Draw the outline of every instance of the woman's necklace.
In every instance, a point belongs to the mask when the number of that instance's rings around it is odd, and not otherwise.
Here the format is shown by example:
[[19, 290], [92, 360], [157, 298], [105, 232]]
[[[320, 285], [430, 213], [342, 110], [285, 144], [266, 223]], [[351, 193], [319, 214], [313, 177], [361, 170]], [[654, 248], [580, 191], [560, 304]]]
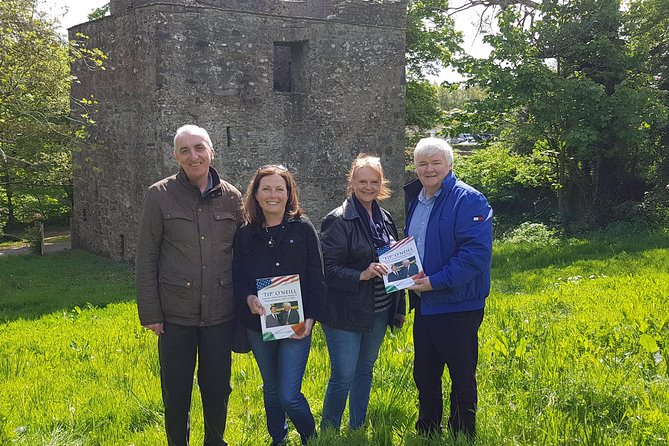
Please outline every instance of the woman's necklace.
[[272, 224], [270, 224], [266, 219], [264, 223], [264, 228], [266, 233], [269, 238], [267, 241], [268, 248], [273, 248], [277, 246], [277, 242], [274, 238], [275, 235], [279, 241], [281, 240], [280, 233], [283, 227], [283, 221], [279, 221], [276, 225]]
[[276, 246], [276, 242], [273, 238], [273, 237], [269, 232], [268, 228], [266, 227], [265, 226], [265, 230], [269, 237], [269, 239], [267, 242], [267, 244], [269, 248], [273, 248]]

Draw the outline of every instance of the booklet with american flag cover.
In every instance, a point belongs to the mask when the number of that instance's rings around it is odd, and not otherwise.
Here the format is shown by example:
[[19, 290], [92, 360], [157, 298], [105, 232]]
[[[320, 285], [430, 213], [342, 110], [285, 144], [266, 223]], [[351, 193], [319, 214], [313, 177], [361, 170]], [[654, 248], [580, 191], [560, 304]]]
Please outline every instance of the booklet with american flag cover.
[[379, 252], [379, 261], [388, 266], [388, 274], [383, 276], [386, 292], [389, 293], [405, 289], [414, 284], [414, 279], [425, 277], [415, 242], [414, 238], [410, 236], [390, 245], [383, 253]]
[[257, 295], [265, 309], [265, 315], [260, 316], [263, 341], [271, 341], [287, 338], [293, 335], [301, 333], [304, 329], [304, 314], [302, 302], [299, 274], [256, 279]]

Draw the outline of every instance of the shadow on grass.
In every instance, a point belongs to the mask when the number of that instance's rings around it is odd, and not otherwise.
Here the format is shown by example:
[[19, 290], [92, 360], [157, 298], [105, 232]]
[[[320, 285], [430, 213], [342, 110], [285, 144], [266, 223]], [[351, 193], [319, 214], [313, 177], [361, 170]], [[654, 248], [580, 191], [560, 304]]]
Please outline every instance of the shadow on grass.
[[134, 300], [134, 273], [131, 266], [119, 263], [81, 251], [64, 251], [42, 257], [30, 255], [0, 257], [0, 324], [19, 319], [33, 320], [55, 312], [69, 311], [78, 306], [82, 308], [88, 305], [103, 307], [108, 304]]

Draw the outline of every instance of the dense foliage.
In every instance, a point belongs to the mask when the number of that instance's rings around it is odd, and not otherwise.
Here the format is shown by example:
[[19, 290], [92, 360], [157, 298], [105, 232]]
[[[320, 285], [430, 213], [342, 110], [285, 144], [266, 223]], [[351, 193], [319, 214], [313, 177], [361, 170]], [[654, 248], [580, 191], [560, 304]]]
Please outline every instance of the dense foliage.
[[551, 187], [555, 192], [559, 222], [566, 226], [579, 221], [602, 226], [625, 216], [626, 203], [642, 202], [647, 191], [658, 190], [660, 194], [667, 183], [667, 139], [668, 111], [666, 74], [668, 47], [666, 2], [647, 0], [634, 1], [630, 10], [624, 10], [618, 0], [545, 0], [540, 3], [522, 2], [502, 5], [497, 14], [498, 31], [489, 33], [485, 39], [493, 48], [487, 59], [464, 58], [459, 61], [461, 70], [471, 76], [470, 84], [482, 88], [488, 96], [478, 101], [471, 101], [456, 123], [494, 129], [500, 140], [512, 153], [524, 156], [540, 154], [548, 173], [544, 187]]
[[92, 98], [74, 98], [75, 109], [70, 113], [70, 86], [73, 78], [70, 74], [69, 64], [72, 58], [85, 58], [91, 67], [100, 67], [105, 56], [98, 50], [85, 48], [83, 35], [77, 42], [65, 42], [57, 32], [57, 22], [46, 17], [38, 8], [38, 0], [3, 0], [0, 4], [0, 103], [0, 228], [14, 229], [35, 219], [36, 213], [53, 222], [65, 223], [69, 222], [71, 178], [71, 146], [73, 125], [76, 130], [74, 137], [84, 137], [86, 126], [94, 123], [90, 115], [95, 102]]
[[[406, 88], [406, 108], [407, 110], [406, 123], [407, 128], [416, 128], [415, 132], [422, 135], [421, 130], [432, 128], [441, 116], [441, 111], [437, 95], [438, 89], [427, 80], [415, 80], [407, 82]], [[409, 139], [410, 144], [415, 141]]]
[[498, 232], [522, 222], [537, 220], [552, 223], [556, 222], [555, 205], [551, 183], [551, 172], [542, 153], [536, 151], [531, 154], [521, 154], [511, 151], [503, 142], [495, 142], [486, 148], [473, 151], [471, 155], [456, 157], [454, 169], [458, 178], [477, 187], [493, 205], [496, 216], [496, 231]]
[[406, 48], [407, 100], [406, 109], [407, 114], [406, 125], [413, 131], [409, 133], [423, 133], [437, 124], [441, 115], [441, 111], [438, 106], [438, 90], [425, 79], [428, 74], [435, 74], [443, 67], [448, 66], [452, 58], [459, 48], [462, 37], [455, 29], [453, 20], [448, 14], [448, 0], [409, 0], [407, 5]]

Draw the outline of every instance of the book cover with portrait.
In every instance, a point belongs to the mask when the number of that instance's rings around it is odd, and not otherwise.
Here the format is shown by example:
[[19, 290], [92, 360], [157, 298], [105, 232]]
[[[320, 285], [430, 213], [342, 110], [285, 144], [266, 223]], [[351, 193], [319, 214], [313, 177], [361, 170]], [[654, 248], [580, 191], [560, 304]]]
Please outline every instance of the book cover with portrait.
[[265, 314], [260, 316], [262, 335], [264, 341], [272, 341], [291, 337], [293, 335], [302, 333], [304, 329], [304, 314], [303, 310], [299, 274], [256, 279], [257, 295], [265, 309]]
[[387, 250], [379, 254], [379, 262], [384, 263], [388, 268], [388, 274], [383, 276], [386, 292], [389, 293], [405, 289], [413, 285], [415, 279], [424, 277], [424, 273], [414, 238], [411, 236], [390, 245]]

